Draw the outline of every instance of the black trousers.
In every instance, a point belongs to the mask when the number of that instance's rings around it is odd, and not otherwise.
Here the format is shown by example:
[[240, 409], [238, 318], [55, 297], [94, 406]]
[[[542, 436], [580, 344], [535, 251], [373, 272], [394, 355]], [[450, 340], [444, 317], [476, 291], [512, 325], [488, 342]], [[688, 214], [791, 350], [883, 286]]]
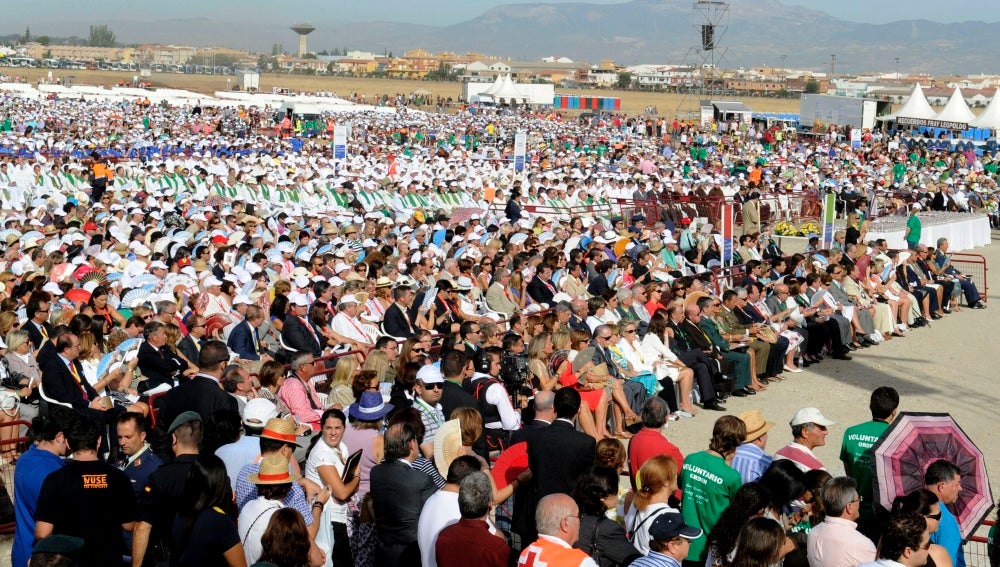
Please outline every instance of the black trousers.
[[709, 402], [715, 400], [717, 394], [712, 377], [716, 367], [715, 362], [708, 358], [706, 354], [697, 348], [677, 353], [678, 358], [693, 370], [696, 384], [699, 390], [703, 402]]

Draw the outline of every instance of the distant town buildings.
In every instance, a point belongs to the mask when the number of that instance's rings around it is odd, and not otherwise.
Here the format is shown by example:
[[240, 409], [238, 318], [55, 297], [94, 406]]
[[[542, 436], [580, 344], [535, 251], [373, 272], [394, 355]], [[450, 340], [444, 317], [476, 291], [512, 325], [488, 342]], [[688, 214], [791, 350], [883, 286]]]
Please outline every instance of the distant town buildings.
[[935, 77], [894, 73], [848, 76], [769, 67], [736, 69], [658, 64], [620, 65], [608, 59], [595, 64], [559, 56], [551, 56], [532, 61], [493, 56], [481, 53], [432, 52], [416, 48], [397, 55], [356, 50], [336, 55], [305, 53], [271, 55], [227, 48], [153, 44], [125, 47], [103, 48], [78, 45], [43, 45], [37, 41], [0, 49], [0, 65], [60, 67], [52, 62], [73, 62], [72, 68], [149, 69], [154, 72], [235, 72], [239, 70], [413, 79], [435, 78], [476, 82], [491, 81], [500, 75], [509, 75], [518, 83], [552, 83], [568, 87], [591, 88], [624, 87], [647, 90], [677, 90], [705, 87], [730, 95], [795, 95], [803, 91], [880, 99], [898, 103], [905, 102], [915, 84], [921, 84], [931, 105], [944, 104], [954, 88], [960, 88], [969, 106], [985, 106], [1000, 85], [999, 76]]

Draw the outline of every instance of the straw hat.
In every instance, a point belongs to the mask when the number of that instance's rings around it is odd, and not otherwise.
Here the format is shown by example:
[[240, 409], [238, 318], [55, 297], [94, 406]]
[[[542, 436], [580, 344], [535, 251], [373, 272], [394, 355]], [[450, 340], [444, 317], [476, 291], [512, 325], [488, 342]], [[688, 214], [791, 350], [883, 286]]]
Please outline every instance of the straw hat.
[[294, 423], [286, 419], [276, 418], [272, 418], [267, 421], [262, 432], [259, 437], [284, 442], [300, 447], [297, 441]]
[[754, 441], [769, 431], [776, 424], [766, 421], [760, 410], [750, 410], [740, 414], [739, 419], [745, 423], [747, 431], [746, 437], [743, 442], [748, 443]]
[[441, 475], [446, 478], [451, 462], [460, 455], [462, 447], [462, 439], [460, 421], [456, 418], [443, 423], [435, 435], [433, 443], [434, 453], [434, 463]]
[[258, 485], [269, 485], [288, 484], [296, 481], [300, 479], [302, 475], [290, 473], [288, 459], [278, 453], [272, 453], [264, 456], [261, 460], [258, 473], [252, 473], [248, 475], [248, 480], [252, 483]]

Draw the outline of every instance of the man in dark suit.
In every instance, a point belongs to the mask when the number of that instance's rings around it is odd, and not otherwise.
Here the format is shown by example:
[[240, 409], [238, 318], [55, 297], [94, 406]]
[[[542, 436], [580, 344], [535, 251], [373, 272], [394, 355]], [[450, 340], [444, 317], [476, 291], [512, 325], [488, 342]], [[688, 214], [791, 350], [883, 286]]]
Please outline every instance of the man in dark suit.
[[[571, 493], [579, 476], [593, 464], [596, 444], [593, 438], [577, 430], [573, 421], [580, 410], [581, 400], [579, 392], [572, 388], [562, 388], [555, 393], [553, 402], [556, 418], [550, 426], [529, 432], [526, 436], [529, 468], [532, 472], [529, 510], [534, 510], [542, 497], [556, 493]], [[530, 542], [537, 538], [535, 523], [533, 517], [528, 521], [530, 532], [522, 534], [522, 542]]]
[[382, 325], [382, 330], [390, 336], [402, 339], [411, 337], [415, 335], [416, 330], [409, 317], [410, 306], [412, 305], [415, 295], [412, 289], [404, 286], [393, 288], [393, 298], [394, 302], [384, 313]]
[[258, 306], [252, 305], [247, 307], [244, 320], [237, 324], [230, 333], [227, 343], [228, 347], [242, 359], [251, 361], [270, 360], [270, 356], [264, 349], [261, 343], [258, 329], [265, 319], [262, 309]]
[[[206, 425], [210, 423], [209, 418], [216, 410], [229, 410], [238, 413], [238, 405], [236, 399], [225, 392], [220, 385], [224, 370], [229, 358], [229, 351], [224, 342], [216, 340], [209, 340], [200, 351], [198, 364], [200, 371], [189, 380], [170, 390], [160, 402], [157, 423], [158, 442], [157, 453], [163, 457], [167, 457], [169, 438], [166, 434], [167, 428], [177, 416], [186, 411], [196, 411]], [[213, 432], [206, 431], [206, 438]]]
[[89, 416], [98, 418], [103, 424], [103, 412], [111, 408], [106, 399], [100, 397], [84, 376], [82, 365], [76, 360], [79, 354], [80, 339], [72, 333], [64, 333], [57, 338], [54, 347], [58, 356], [46, 366], [42, 373], [42, 386], [47, 397], [62, 403], [68, 403], [77, 411]]
[[177, 348], [180, 353], [189, 361], [194, 362], [198, 360], [199, 354], [206, 332], [205, 319], [199, 315], [192, 315], [188, 320], [186, 324], [189, 333], [178, 343]]
[[455, 409], [463, 407], [477, 408], [478, 400], [463, 388], [463, 381], [472, 376], [474, 370], [471, 356], [466, 351], [449, 351], [441, 360], [441, 370], [445, 380], [443, 384], [442, 395], [440, 401], [445, 418], [450, 419], [451, 414]]
[[144, 341], [140, 344], [137, 357], [139, 369], [146, 378], [140, 385], [140, 391], [144, 392], [165, 384], [172, 386], [180, 373], [184, 372], [191, 375], [197, 370], [193, 368], [189, 369], [187, 363], [173, 353], [166, 347], [167, 337], [165, 324], [155, 321], [151, 321], [144, 326], [143, 333]]
[[45, 341], [49, 340], [53, 332], [53, 328], [47, 321], [50, 314], [50, 303], [48, 293], [42, 294], [33, 294], [29, 300], [26, 309], [27, 320], [22, 327], [22, 330], [26, 331], [29, 339], [34, 346], [32, 350], [37, 351], [43, 346]]
[[371, 488], [377, 536], [376, 557], [375, 564], [390, 567], [420, 565], [420, 555], [417, 539], [418, 522], [424, 503], [437, 490], [429, 475], [412, 467], [413, 461], [420, 455], [416, 431], [409, 423], [393, 423], [387, 430], [384, 437], [384, 460], [370, 471]]
[[537, 268], [536, 274], [528, 284], [526, 290], [531, 299], [538, 303], [544, 303], [551, 306], [556, 290], [550, 281], [552, 274], [552, 268], [541, 263]]
[[281, 333], [282, 340], [287, 347], [295, 352], [308, 352], [317, 357], [322, 355], [322, 344], [319, 336], [312, 327], [307, 318], [309, 307], [308, 298], [303, 294], [291, 294], [289, 299], [290, 307], [290, 312], [285, 318]]

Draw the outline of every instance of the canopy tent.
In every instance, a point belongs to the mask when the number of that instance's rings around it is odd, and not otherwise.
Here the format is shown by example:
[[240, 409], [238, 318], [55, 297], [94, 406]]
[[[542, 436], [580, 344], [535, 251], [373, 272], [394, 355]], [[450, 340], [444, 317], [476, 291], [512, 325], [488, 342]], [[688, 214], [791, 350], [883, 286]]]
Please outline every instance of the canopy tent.
[[970, 122], [970, 126], [978, 128], [996, 129], [1000, 129], [1000, 104], [998, 94], [1000, 94], [1000, 89], [998, 89], [990, 101], [986, 109], [975, 119]]
[[970, 124], [977, 117], [969, 108], [959, 88], [955, 88], [944, 108], [934, 117], [935, 120], [943, 122], [950, 122]]
[[519, 91], [514, 84], [509, 74], [502, 78], [498, 77], [498, 84], [495, 84], [485, 92], [480, 94], [481, 97], [485, 95], [490, 97], [495, 101], [504, 102], [524, 102], [529, 98]]
[[895, 113], [879, 117], [878, 120], [889, 121], [894, 120], [898, 117], [914, 118], [919, 119], [932, 119], [936, 116], [934, 111], [924, 95], [921, 87], [918, 82], [915, 87], [906, 103]]
[[504, 83], [503, 78], [505, 76], [498, 74], [493, 84], [487, 89], [480, 94], [480, 96], [484, 95], [488, 95], [492, 96], [502, 88]]

